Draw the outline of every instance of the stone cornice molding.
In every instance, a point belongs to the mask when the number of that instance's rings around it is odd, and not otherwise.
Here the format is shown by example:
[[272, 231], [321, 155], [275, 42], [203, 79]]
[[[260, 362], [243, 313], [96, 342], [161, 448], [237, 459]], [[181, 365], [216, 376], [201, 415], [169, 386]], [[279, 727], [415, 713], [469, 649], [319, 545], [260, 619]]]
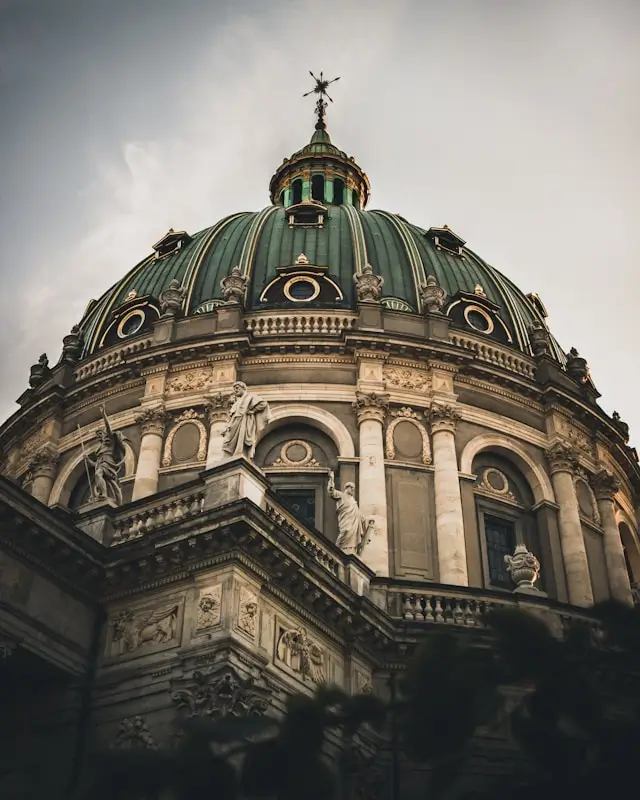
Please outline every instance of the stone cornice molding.
[[140, 425], [142, 436], [149, 434], [153, 434], [161, 436], [164, 434], [165, 427], [168, 421], [169, 416], [163, 407], [144, 409], [136, 418], [136, 423]]
[[372, 420], [383, 424], [389, 405], [389, 395], [380, 393], [373, 392], [369, 393], [357, 392], [353, 407], [356, 413], [358, 424], [359, 425], [366, 421]]
[[552, 475], [558, 472], [567, 472], [573, 475], [578, 465], [578, 454], [574, 446], [566, 440], [557, 440], [545, 450], [545, 455], [549, 463]]
[[613, 500], [614, 496], [620, 489], [620, 481], [611, 473], [604, 469], [602, 469], [593, 476], [591, 481], [593, 490], [597, 501]]
[[461, 419], [461, 414], [454, 403], [438, 402], [440, 403], [433, 403], [429, 409], [424, 413], [429, 423], [431, 429], [431, 433], [434, 434], [443, 431], [455, 432], [457, 421]]

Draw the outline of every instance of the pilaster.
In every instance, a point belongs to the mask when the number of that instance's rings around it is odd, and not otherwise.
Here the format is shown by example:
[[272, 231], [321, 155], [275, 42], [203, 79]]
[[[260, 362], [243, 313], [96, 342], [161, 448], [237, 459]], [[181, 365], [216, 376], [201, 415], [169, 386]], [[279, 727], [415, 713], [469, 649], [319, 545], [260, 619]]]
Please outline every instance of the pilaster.
[[141, 429], [141, 443], [133, 489], [132, 500], [137, 500], [157, 493], [164, 432], [168, 417], [162, 405], [154, 408], [148, 408], [142, 411], [136, 420]]
[[614, 505], [614, 495], [620, 490], [620, 484], [616, 477], [605, 470], [601, 470], [592, 478], [592, 485], [596, 498], [604, 532], [604, 544], [605, 558], [612, 598], [627, 605], [633, 605], [633, 601], [629, 577], [626, 566], [623, 547], [618, 527], [616, 521]]

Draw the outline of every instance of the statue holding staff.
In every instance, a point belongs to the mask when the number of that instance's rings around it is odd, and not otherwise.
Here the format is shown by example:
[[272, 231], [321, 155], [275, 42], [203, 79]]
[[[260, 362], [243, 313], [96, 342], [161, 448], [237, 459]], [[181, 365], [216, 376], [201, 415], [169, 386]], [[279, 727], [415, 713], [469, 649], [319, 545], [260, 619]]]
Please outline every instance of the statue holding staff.
[[125, 460], [125, 454], [124, 437], [120, 432], [112, 430], [103, 406], [102, 411], [105, 427], [97, 431], [99, 442], [98, 449], [85, 455], [86, 462], [93, 468], [93, 482], [91, 488], [94, 500], [111, 497], [120, 506], [123, 501], [122, 491], [119, 482], [119, 474]]

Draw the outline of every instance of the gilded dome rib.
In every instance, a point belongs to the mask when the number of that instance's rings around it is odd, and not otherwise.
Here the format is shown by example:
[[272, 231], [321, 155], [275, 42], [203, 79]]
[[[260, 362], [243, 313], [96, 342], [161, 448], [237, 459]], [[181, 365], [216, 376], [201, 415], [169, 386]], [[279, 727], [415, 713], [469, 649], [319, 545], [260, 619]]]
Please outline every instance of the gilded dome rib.
[[353, 207], [343, 205], [338, 208], [341, 214], [344, 213], [349, 223], [352, 238], [355, 273], [361, 273], [365, 264], [367, 264], [369, 259], [366, 244], [365, 237], [360, 215]]
[[422, 311], [422, 303], [420, 297], [420, 286], [426, 283], [426, 272], [424, 266], [414, 239], [410, 234], [409, 226], [404, 223], [394, 215], [383, 211], [376, 212], [388, 220], [394, 227], [398, 233], [405, 247], [405, 251], [409, 261], [413, 275], [416, 299], [416, 306], [418, 311]]

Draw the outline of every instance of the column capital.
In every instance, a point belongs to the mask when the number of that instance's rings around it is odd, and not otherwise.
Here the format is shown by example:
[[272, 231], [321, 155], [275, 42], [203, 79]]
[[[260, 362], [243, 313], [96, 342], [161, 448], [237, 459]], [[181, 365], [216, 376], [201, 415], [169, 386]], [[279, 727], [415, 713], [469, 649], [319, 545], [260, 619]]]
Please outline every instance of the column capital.
[[430, 425], [432, 434], [442, 431], [456, 432], [455, 431], [457, 421], [461, 419], [461, 414], [453, 403], [435, 403], [424, 413]]
[[218, 422], [227, 422], [230, 408], [232, 404], [232, 395], [229, 393], [224, 393], [218, 392], [210, 397], [206, 406], [206, 411], [210, 424]]
[[136, 423], [140, 425], [142, 435], [153, 434], [162, 436], [169, 416], [163, 407], [156, 407], [143, 410], [136, 418]]
[[620, 482], [613, 474], [604, 469], [602, 469], [593, 476], [591, 482], [597, 501], [606, 500], [613, 500], [613, 497], [620, 488]]
[[372, 420], [383, 423], [389, 406], [389, 395], [373, 392], [369, 393], [357, 392], [353, 407], [357, 416], [357, 420], [359, 425], [368, 420]]
[[29, 463], [28, 472], [33, 479], [40, 477], [44, 477], [53, 478], [60, 458], [59, 454], [48, 448], [47, 447], [35, 454]]
[[558, 472], [568, 472], [573, 474], [578, 463], [578, 455], [574, 446], [568, 441], [559, 439], [554, 442], [546, 449], [545, 454], [550, 466], [552, 474]]

